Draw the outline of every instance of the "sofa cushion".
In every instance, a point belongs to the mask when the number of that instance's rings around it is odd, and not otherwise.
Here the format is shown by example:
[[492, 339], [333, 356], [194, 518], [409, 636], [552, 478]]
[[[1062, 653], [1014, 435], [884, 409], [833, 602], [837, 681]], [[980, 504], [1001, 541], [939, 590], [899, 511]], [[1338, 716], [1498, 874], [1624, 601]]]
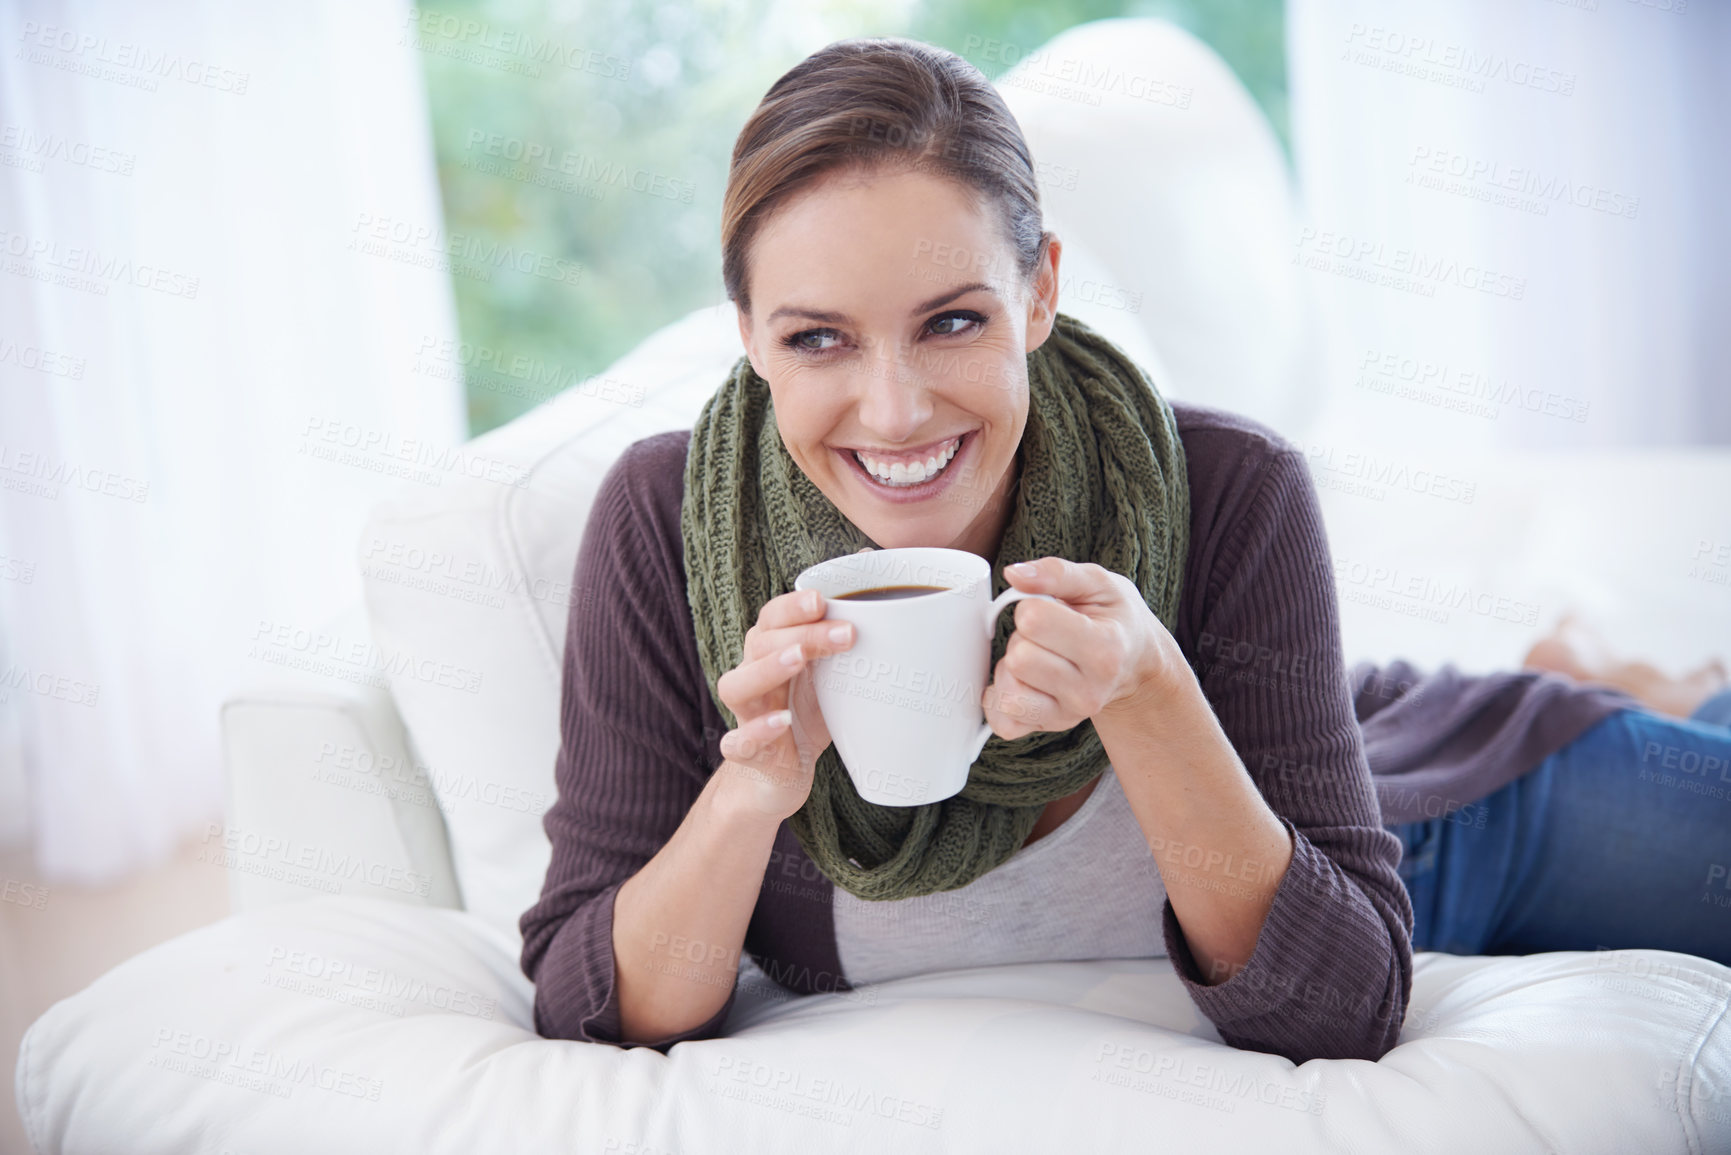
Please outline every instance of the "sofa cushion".
[[589, 507], [602, 477], [625, 446], [654, 433], [692, 426], [700, 408], [742, 353], [732, 307], [702, 309], [665, 328], [596, 378], [573, 386], [525, 417], [466, 444], [464, 466], [439, 487], [411, 486], [374, 510], [358, 546], [373, 640], [383, 654], [396, 704], [444, 815], [464, 907], [515, 939], [520, 915], [537, 900], [551, 850], [540, 819], [554, 799], [562, 657], [568, 608], [574, 598], [597, 595], [570, 586]]
[[516, 939], [469, 913], [334, 895], [266, 908], [201, 928], [129, 960], [37, 1020], [21, 1046], [15, 1089], [24, 1125], [39, 1155], [166, 1155], [205, 1150], [334, 1155], [383, 1151], [703, 1153], [859, 1151], [1283, 1151], [1710, 1152], [1731, 1150], [1731, 1028], [1726, 1025], [1731, 969], [1690, 956], [1654, 951], [1549, 954], [1516, 959], [1417, 955], [1411, 1009], [1399, 1044], [1378, 1062], [1322, 1059], [1303, 1064], [1223, 1045], [1196, 1012], [1167, 959], [1022, 964], [930, 973], [840, 993], [796, 998], [748, 970], [722, 1038], [681, 1043], [668, 1052], [537, 1038], [531, 1023], [532, 988], [516, 967]]

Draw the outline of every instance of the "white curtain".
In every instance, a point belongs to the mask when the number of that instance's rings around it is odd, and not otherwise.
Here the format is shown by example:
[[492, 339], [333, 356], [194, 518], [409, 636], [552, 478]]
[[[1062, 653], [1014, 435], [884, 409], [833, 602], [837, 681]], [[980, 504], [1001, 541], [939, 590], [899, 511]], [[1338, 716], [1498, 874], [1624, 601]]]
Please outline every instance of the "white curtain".
[[1334, 321], [1327, 379], [1332, 426], [1365, 443], [1470, 451], [1512, 446], [1731, 444], [1731, 217], [1723, 204], [1731, 169], [1731, 5], [1703, 0], [1428, 0], [1289, 0], [1288, 33], [1292, 116], [1297, 168], [1310, 222], [1293, 247]]
[[0, 2], [0, 588], [0, 840], [30, 839], [46, 880], [101, 884], [163, 857], [181, 837], [222, 816], [217, 710], [226, 696], [277, 673], [252, 647], [262, 633], [317, 629], [360, 596], [354, 546], [367, 506], [400, 482], [402, 447], [453, 447], [466, 431], [458, 380], [414, 371], [418, 354], [456, 334], [448, 275], [437, 266], [442, 233], [425, 98], [406, 4], [333, 0], [285, 5]]

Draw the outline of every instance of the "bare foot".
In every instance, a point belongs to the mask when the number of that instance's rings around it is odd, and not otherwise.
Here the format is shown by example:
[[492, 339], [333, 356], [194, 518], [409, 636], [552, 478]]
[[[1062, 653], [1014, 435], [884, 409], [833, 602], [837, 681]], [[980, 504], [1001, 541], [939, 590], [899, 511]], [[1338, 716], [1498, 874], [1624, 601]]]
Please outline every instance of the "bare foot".
[[1523, 667], [1564, 674], [1580, 681], [1593, 681], [1598, 673], [1614, 664], [1612, 657], [1599, 636], [1578, 619], [1574, 611], [1566, 611], [1549, 634], [1538, 639], [1529, 650], [1523, 661]]
[[1523, 667], [1566, 675], [1580, 682], [1607, 685], [1624, 691], [1657, 712], [1687, 719], [1705, 699], [1726, 689], [1731, 681], [1724, 663], [1716, 658], [1680, 677], [1673, 677], [1645, 662], [1619, 660], [1607, 647], [1602, 637], [1571, 612], [1565, 613], [1551, 633], [1535, 642], [1523, 661]]

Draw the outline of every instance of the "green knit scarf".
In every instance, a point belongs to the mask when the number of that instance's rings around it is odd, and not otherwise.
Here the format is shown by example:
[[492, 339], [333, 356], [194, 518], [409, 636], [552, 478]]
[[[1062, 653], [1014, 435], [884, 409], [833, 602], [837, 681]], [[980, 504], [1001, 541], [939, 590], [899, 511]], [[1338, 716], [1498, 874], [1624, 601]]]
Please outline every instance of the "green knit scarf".
[[[1166, 628], [1174, 629], [1191, 519], [1185, 459], [1171, 408], [1123, 352], [1080, 322], [1060, 313], [1051, 336], [1028, 359], [1029, 409], [1012, 512], [991, 572], [993, 595], [1007, 589], [1003, 565], [1049, 556], [1092, 562], [1131, 579]], [[739, 724], [716, 692], [717, 679], [743, 657], [743, 638], [767, 600], [791, 590], [798, 573], [819, 562], [876, 546], [817, 489], [787, 453], [776, 427], [769, 387], [743, 356], [700, 413], [689, 443], [681, 521], [689, 602], [708, 688], [729, 728]], [[1090, 720], [1064, 732], [1036, 732], [1014, 740], [989, 738], [961, 793], [940, 802], [904, 807], [868, 803], [859, 796], [833, 744], [819, 756], [808, 801], [789, 820], [805, 851], [829, 878], [863, 900], [893, 900], [960, 888], [1007, 860], [1022, 846], [1046, 803], [1070, 795], [1103, 772], [1108, 759]], [[992, 647], [992, 669], [1004, 653], [1015, 615], [1002, 613]]]

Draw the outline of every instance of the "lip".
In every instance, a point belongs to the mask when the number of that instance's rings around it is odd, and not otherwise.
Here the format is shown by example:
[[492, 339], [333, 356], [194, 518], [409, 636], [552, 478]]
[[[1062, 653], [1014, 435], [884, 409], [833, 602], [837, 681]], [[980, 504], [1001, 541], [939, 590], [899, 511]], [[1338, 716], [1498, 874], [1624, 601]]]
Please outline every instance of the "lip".
[[[863, 452], [880, 458], [889, 457], [917, 457], [922, 461], [939, 447], [954, 439], [958, 434], [950, 434], [923, 445], [904, 448], [886, 453], [867, 446], [838, 446], [832, 447], [850, 452]], [[974, 431], [970, 429], [963, 436]]]
[[[974, 429], [961, 434], [961, 441], [955, 453], [942, 472], [936, 477], [918, 485], [892, 489], [883, 486], [873, 479], [856, 457], [851, 447], [833, 447], [849, 468], [857, 483], [878, 499], [893, 504], [913, 503], [929, 499], [941, 493], [950, 486], [958, 472], [957, 465], [972, 449], [980, 430]], [[946, 436], [919, 448], [934, 449], [951, 439]]]

